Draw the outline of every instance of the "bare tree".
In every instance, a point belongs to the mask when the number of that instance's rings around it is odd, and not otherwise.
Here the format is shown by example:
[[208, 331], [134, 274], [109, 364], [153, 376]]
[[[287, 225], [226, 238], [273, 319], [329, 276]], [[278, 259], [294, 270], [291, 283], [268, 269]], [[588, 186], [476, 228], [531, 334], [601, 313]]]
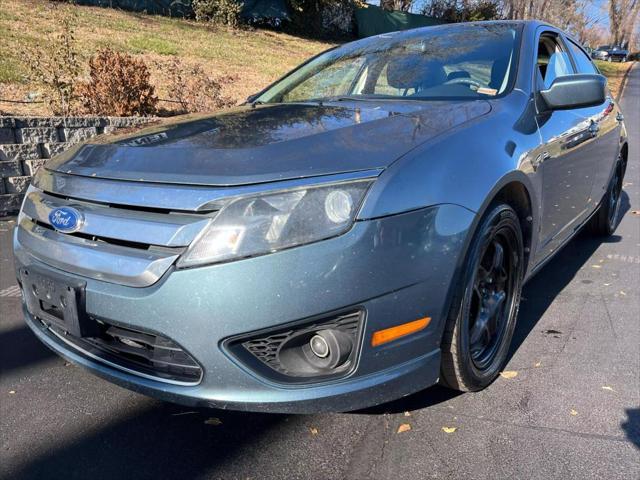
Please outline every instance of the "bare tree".
[[395, 10], [407, 12], [411, 9], [414, 0], [380, 0], [380, 6], [384, 9], [389, 11], [393, 11]]
[[611, 35], [611, 42], [616, 45], [629, 46], [631, 42], [632, 38], [638, 27], [638, 21], [640, 17], [640, 0], [609, 0], [609, 15]]

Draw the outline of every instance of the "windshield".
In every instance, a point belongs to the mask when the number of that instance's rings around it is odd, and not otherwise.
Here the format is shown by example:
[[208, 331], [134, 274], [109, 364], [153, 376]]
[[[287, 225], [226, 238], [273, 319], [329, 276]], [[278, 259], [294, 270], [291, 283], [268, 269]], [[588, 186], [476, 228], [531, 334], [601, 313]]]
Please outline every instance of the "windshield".
[[521, 27], [515, 24], [498, 24], [475, 24], [435, 27], [379, 36], [350, 44], [322, 54], [296, 70], [263, 92], [255, 101], [265, 103], [294, 102], [347, 98], [352, 99], [396, 99], [401, 98], [422, 100], [435, 99], [480, 98], [494, 97], [510, 90], [515, 68]]

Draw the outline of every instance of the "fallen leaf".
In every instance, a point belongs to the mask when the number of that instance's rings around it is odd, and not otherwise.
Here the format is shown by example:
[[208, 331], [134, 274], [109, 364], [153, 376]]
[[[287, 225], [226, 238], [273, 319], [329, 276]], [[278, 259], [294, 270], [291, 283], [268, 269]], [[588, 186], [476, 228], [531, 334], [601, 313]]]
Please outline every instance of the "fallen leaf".
[[571, 415], [573, 416], [577, 416], [578, 414], [578, 413], [575, 409], [571, 409], [570, 412]]
[[610, 283], [604, 283], [604, 286], [610, 286]]
[[454, 433], [457, 429], [457, 427], [449, 427], [443, 426], [442, 429], [443, 432], [450, 434], [450, 433]]
[[631, 211], [632, 214], [635, 215], [640, 215], [640, 210], [635, 210]]
[[208, 425], [217, 426], [222, 425], [222, 421], [219, 418], [215, 417], [211, 417], [206, 420], [205, 421], [204, 423]]
[[626, 296], [626, 292], [625, 292], [621, 290], [619, 293], [621, 294], [619, 295]]
[[10, 393], [8, 394], [12, 394], [12, 395], [16, 393], [14, 390], [12, 390], [8, 392]]
[[604, 390], [610, 391], [614, 391], [614, 389], [612, 387], [608, 386], [602, 386], [601, 388]]
[[592, 264], [592, 268], [600, 269], [601, 267], [601, 265], [594, 264], [593, 266]]
[[405, 417], [410, 417], [411, 415], [409, 411], [405, 411], [404, 414]]
[[502, 371], [504, 372], [500, 372], [500, 376], [504, 378], [509, 379], [515, 378], [518, 374], [518, 372], [516, 371]]
[[309, 430], [312, 435], [317, 435], [318, 433], [318, 429], [314, 427], [310, 427]]
[[534, 368], [535, 366], [536, 368], [541, 366], [541, 362], [538, 362], [534, 364]]
[[397, 432], [398, 434], [401, 433], [412, 430], [411, 429], [411, 425], [407, 423], [403, 423], [398, 427]]

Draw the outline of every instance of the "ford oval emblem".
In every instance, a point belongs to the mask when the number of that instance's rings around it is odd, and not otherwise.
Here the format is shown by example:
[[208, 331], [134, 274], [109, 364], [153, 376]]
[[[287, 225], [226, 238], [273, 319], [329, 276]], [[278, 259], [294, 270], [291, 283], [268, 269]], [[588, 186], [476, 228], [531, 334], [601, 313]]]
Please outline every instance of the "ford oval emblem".
[[48, 217], [51, 225], [57, 231], [64, 233], [70, 233], [77, 232], [81, 228], [84, 221], [84, 217], [80, 211], [72, 207], [60, 207], [51, 211]]

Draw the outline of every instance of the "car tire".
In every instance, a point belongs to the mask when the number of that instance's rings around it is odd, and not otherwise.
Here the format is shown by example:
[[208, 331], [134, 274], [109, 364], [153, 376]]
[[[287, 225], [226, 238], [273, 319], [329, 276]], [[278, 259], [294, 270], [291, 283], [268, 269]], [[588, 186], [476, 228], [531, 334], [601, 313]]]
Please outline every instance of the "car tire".
[[499, 204], [491, 208], [483, 218], [472, 240], [460, 278], [458, 290], [455, 294], [445, 327], [442, 346], [441, 381], [444, 386], [461, 391], [477, 391], [486, 387], [496, 378], [506, 362], [516, 322], [521, 293], [524, 265], [524, 252], [522, 232], [518, 216], [508, 204]]
[[588, 226], [591, 233], [597, 236], [609, 236], [613, 234], [617, 228], [621, 203], [621, 197], [624, 172], [624, 163], [620, 157], [616, 164], [613, 176], [610, 181], [605, 194], [598, 207], [596, 212], [591, 219]]

